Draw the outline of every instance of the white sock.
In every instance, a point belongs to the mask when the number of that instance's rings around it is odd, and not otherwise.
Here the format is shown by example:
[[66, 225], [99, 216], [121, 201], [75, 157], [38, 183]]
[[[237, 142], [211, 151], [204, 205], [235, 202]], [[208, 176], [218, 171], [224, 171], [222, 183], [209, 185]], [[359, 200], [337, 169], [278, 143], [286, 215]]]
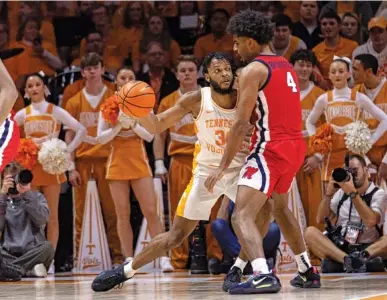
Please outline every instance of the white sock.
[[135, 274], [137, 271], [132, 268], [132, 264], [133, 260], [129, 262], [129, 263], [124, 266], [124, 274], [126, 278], [132, 278]]
[[309, 259], [307, 252], [306, 251], [297, 255], [295, 255], [295, 258], [297, 262], [298, 267], [298, 271], [302, 273], [304, 273], [312, 266]]
[[269, 274], [269, 271], [266, 260], [265, 258], [256, 258], [258, 259], [254, 259], [251, 264], [252, 264], [252, 266], [254, 274]]
[[245, 267], [247, 264], [248, 263], [242, 260], [238, 257], [237, 258], [235, 261], [233, 266], [232, 267], [236, 266], [237, 267], [243, 271]]

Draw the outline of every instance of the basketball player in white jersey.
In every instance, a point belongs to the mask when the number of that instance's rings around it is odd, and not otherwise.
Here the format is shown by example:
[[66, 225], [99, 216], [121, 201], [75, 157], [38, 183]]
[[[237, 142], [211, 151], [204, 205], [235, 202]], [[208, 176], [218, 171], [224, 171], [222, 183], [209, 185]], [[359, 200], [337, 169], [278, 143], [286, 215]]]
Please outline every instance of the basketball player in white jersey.
[[190, 235], [196, 226], [199, 220], [208, 220], [213, 206], [221, 195], [226, 195], [231, 199], [235, 199], [239, 174], [248, 153], [248, 145], [244, 144], [235, 157], [225, 175], [217, 184], [212, 193], [205, 189], [204, 182], [211, 170], [217, 167], [223, 154], [229, 132], [236, 116], [236, 96], [232, 91], [234, 78], [231, 63], [228, 57], [221, 53], [215, 52], [207, 56], [203, 63], [203, 69], [206, 81], [211, 85], [197, 91], [189, 92], [183, 95], [173, 107], [158, 115], [150, 115], [137, 121], [150, 132], [155, 133], [162, 132], [183, 118], [186, 114], [192, 114], [197, 131], [198, 140], [195, 147], [192, 178], [185, 191], [179, 203], [174, 223], [170, 231], [157, 236], [131, 261], [126, 263], [115, 269], [103, 272], [96, 277], [92, 284], [92, 289], [97, 292], [108, 291], [123, 282], [133, 277], [138, 269], [164, 254], [171, 249], [180, 245], [186, 237]]

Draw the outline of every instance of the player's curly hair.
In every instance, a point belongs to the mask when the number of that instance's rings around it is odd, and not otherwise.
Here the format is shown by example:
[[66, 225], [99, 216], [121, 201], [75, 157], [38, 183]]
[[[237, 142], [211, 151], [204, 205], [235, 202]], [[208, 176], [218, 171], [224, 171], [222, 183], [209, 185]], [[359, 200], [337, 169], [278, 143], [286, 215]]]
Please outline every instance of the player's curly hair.
[[254, 39], [258, 44], [262, 45], [267, 44], [272, 40], [274, 32], [274, 25], [269, 18], [262, 13], [248, 9], [241, 12], [237, 14], [231, 18], [228, 25], [227, 30], [230, 34], [243, 37], [248, 37]]

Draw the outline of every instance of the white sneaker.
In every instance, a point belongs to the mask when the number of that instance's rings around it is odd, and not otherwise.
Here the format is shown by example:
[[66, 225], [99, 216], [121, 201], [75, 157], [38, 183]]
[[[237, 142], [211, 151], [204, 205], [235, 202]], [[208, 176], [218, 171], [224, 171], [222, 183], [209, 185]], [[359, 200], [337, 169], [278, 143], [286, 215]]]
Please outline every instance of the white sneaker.
[[125, 263], [128, 262], [132, 261], [133, 259], [133, 257], [128, 257], [125, 259]]
[[31, 274], [34, 277], [38, 277], [42, 278], [47, 277], [47, 270], [44, 264], [38, 264], [33, 267]]
[[160, 266], [163, 273], [169, 273], [174, 271], [174, 267], [171, 265], [171, 261], [169, 257], [161, 257], [160, 260]]
[[49, 274], [55, 274], [55, 267], [54, 260], [53, 260], [49, 268], [48, 273]]

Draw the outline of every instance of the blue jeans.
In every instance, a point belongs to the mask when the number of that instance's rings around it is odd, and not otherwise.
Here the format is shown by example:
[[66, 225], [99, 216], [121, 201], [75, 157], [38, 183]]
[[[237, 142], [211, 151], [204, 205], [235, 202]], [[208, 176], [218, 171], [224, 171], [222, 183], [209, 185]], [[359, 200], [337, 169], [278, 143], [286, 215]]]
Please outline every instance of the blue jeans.
[[[224, 256], [224, 260], [227, 258], [232, 259], [238, 256], [241, 249], [240, 244], [231, 226], [231, 222], [221, 219], [215, 219], [211, 224], [211, 228], [212, 232], [221, 248]], [[263, 240], [263, 247], [266, 259], [273, 258], [275, 262], [277, 249], [279, 245], [281, 237], [279, 226], [273, 221], [270, 225], [267, 233]], [[229, 216], [231, 216], [234, 207], [234, 203], [230, 200], [229, 209]]]

